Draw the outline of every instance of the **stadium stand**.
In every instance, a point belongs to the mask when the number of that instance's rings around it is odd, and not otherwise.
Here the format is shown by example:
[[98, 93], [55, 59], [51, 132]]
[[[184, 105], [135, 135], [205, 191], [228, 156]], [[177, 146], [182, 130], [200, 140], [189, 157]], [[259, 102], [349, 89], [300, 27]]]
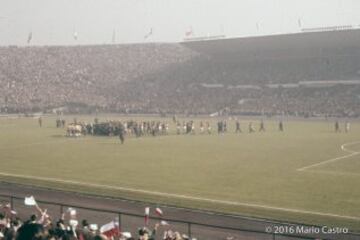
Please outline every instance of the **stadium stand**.
[[[22, 198], [11, 196], [11, 203], [3, 202], [0, 206], [0, 240], [78, 240], [130, 240], [134, 239], [143, 240], [159, 239], [172, 240], [219, 239], [225, 240], [256, 239], [261, 239], [266, 240], [271, 239], [298, 240], [305, 239], [309, 240], [320, 239], [312, 234], [292, 234], [267, 232], [263, 230], [254, 230], [218, 225], [204, 224], [192, 222], [187, 222], [171, 219], [163, 218], [164, 212], [158, 207], [154, 209], [146, 206], [144, 215], [116, 212], [104, 209], [83, 207], [79, 206], [66, 206], [59, 203], [45, 202], [36, 200], [33, 196]], [[261, 225], [271, 226], [277, 223], [261, 220], [257, 220], [251, 219], [253, 224], [258, 223]], [[337, 239], [358, 239], [358, 235], [352, 233], [345, 236], [333, 236]], [[127, 231], [130, 221], [133, 231]], [[291, 223], [281, 223], [291, 227], [296, 226]], [[57, 211], [60, 205], [60, 215]], [[192, 237], [196, 234], [199, 238]], [[335, 239], [333, 237], [325, 239]], [[108, 218], [116, 216], [119, 216], [114, 218]]]
[[[135, 239], [144, 240], [159, 239], [160, 232], [163, 240], [181, 240], [194, 239], [171, 229], [169, 223], [165, 221], [159, 221], [154, 224], [149, 225], [149, 217], [146, 215], [150, 208], [145, 208], [145, 226], [140, 226], [135, 233], [121, 231], [118, 220], [116, 219], [102, 225], [95, 223], [90, 223], [87, 219], [78, 220], [78, 214], [76, 209], [70, 207], [57, 219], [49, 213], [47, 209], [40, 208], [34, 196], [25, 197], [24, 204], [36, 210], [36, 213], [32, 214], [28, 218], [24, 220], [20, 217], [22, 214], [15, 211], [10, 203], [5, 204], [0, 206], [0, 239], [23, 240], [115, 240], [113, 239], [126, 240]], [[160, 208], [156, 208], [157, 215], [164, 214]]]
[[96, 111], [128, 113], [210, 114], [216, 112], [225, 112], [233, 114], [259, 115], [263, 114], [274, 115], [285, 114], [304, 117], [321, 116], [356, 117], [360, 116], [360, 50], [357, 43], [360, 39], [360, 30], [346, 30], [342, 31], [318, 32], [262, 37], [189, 42], [178, 44], [146, 44], [57, 47], [0, 47], [0, 111], [9, 113], [49, 111], [58, 108], [62, 108], [69, 112], [91, 112]]
[[151, 44], [146, 45], [102, 46], [70, 47], [30, 47], [24, 48], [10, 47], [0, 48], [0, 64], [1, 106], [11, 112], [37, 111], [65, 105], [76, 106], [94, 106], [100, 108], [111, 108], [115, 97], [119, 100], [128, 99], [123, 104], [124, 108], [139, 109], [145, 100], [131, 91], [133, 80], [174, 62], [181, 63], [191, 56], [187, 49], [174, 44]]

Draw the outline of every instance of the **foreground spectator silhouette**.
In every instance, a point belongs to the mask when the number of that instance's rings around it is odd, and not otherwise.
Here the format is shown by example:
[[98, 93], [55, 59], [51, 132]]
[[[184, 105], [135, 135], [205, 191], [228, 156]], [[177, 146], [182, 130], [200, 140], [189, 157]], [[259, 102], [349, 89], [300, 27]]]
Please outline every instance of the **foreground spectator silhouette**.
[[[143, 227], [139, 227], [137, 233], [133, 235], [131, 232], [121, 232], [116, 221], [113, 221], [100, 227], [96, 224], [91, 224], [85, 219], [78, 223], [76, 209], [70, 208], [57, 220], [53, 219], [46, 209], [41, 209], [33, 196], [25, 198], [25, 205], [35, 208], [38, 214], [32, 214], [29, 218], [24, 221], [17, 217], [17, 212], [11, 209], [11, 205], [7, 204], [1, 209], [0, 218], [0, 240], [87, 240], [129, 240], [133, 239], [146, 240], [154, 240], [161, 237], [162, 226], [170, 227], [169, 223], [162, 221], [155, 223], [153, 228], [151, 228], [147, 218], [146, 222], [147, 226]], [[163, 239], [170, 240], [186, 240], [190, 238], [177, 232], [166, 230], [163, 234]], [[157, 208], [155, 214], [163, 214], [161, 209]]]

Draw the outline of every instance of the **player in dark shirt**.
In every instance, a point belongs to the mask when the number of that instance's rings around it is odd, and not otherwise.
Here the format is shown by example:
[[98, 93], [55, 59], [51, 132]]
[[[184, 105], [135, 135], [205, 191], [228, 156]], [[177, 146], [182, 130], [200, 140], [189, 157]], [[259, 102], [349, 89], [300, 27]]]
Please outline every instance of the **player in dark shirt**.
[[236, 124], [236, 131], [234, 132], [238, 133], [241, 133], [242, 132], [240, 127], [240, 123], [237, 119]]
[[340, 128], [339, 123], [337, 120], [335, 123], [335, 132], [340, 132]]
[[281, 121], [280, 119], [279, 124], [279, 131], [283, 132], [284, 131], [282, 119]]
[[261, 120], [260, 125], [259, 132], [265, 132], [265, 129], [264, 122], [265, 121]]

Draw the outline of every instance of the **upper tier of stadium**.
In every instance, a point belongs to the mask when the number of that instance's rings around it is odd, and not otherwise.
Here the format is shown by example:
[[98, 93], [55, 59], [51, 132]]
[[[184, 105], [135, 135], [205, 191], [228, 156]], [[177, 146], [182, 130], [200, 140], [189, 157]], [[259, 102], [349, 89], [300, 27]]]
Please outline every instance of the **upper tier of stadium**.
[[213, 56], [219, 59], [228, 61], [250, 59], [249, 60], [256, 58], [261, 59], [298, 58], [328, 57], [350, 55], [360, 55], [360, 29], [346, 29], [348, 30], [315, 32], [306, 32], [291, 34], [275, 35], [255, 37], [210, 40], [208, 41], [191, 41], [191, 39], [181, 44], [197, 52]]
[[359, 104], [360, 100], [360, 30], [349, 30], [231, 39], [164, 44], [95, 45], [91, 46], [0, 47], [0, 110], [10, 112], [43, 111], [64, 106], [75, 106], [76, 111], [82, 108], [118, 112], [155, 113], [163, 112], [174, 113], [197, 113], [206, 114], [228, 108], [233, 113], [257, 114], [267, 112], [271, 114], [286, 113], [300, 115], [326, 114], [344, 116], [360, 116]]

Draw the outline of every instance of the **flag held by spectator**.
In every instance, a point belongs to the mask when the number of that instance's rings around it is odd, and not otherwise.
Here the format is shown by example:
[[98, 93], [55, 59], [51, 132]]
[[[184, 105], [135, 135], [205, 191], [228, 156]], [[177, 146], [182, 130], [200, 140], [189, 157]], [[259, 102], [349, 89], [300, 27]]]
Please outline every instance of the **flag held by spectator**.
[[70, 219], [69, 221], [69, 225], [74, 228], [76, 228], [78, 225], [78, 221], [74, 219]]
[[165, 226], [169, 226], [170, 224], [169, 223], [165, 221], [162, 221], [161, 220], [160, 225]]
[[121, 233], [121, 236], [127, 239], [130, 238], [132, 238], [132, 236], [130, 232], [125, 232]]
[[150, 211], [150, 207], [146, 207], [145, 210], [145, 225], [148, 225], [149, 223], [149, 217]]
[[89, 229], [92, 231], [97, 231], [98, 229], [98, 225], [96, 224], [90, 224]]
[[36, 206], [37, 204], [35, 198], [32, 196], [28, 197], [25, 197], [24, 203], [26, 204], [24, 205], [31, 206]]
[[120, 232], [119, 227], [117, 222], [113, 221], [104, 225], [100, 228], [100, 233], [104, 235], [109, 238], [119, 236], [120, 234]]
[[75, 218], [76, 218], [77, 211], [75, 210], [77, 209], [72, 208], [68, 208], [67, 212], [68, 211], [70, 215], [70, 217]]
[[161, 217], [163, 216], [163, 212], [160, 208], [156, 208], [155, 211], [156, 214]]

